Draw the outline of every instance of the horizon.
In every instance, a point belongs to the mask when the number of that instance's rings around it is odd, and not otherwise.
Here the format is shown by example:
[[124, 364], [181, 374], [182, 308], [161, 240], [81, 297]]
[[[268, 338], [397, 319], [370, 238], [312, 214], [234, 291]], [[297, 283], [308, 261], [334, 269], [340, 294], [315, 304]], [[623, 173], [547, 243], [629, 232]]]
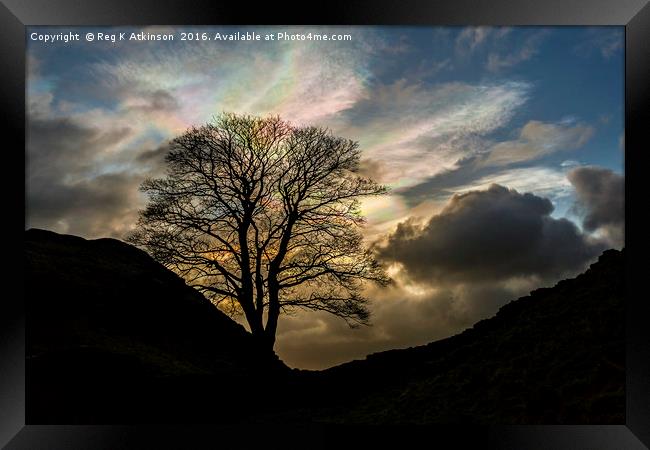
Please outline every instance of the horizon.
[[390, 195], [364, 202], [362, 208], [368, 222], [363, 234], [368, 245], [376, 245], [395, 283], [387, 288], [368, 286], [373, 326], [351, 329], [343, 321], [325, 313], [301, 312], [280, 318], [275, 352], [290, 366], [316, 370], [385, 350], [423, 344], [456, 334], [481, 319], [492, 316], [500, 306], [533, 290], [580, 273], [606, 249], [624, 247], [623, 27], [28, 27], [28, 32], [55, 35], [58, 29], [97, 33], [208, 33], [225, 32], [350, 34], [348, 41], [193, 41], [101, 42], [28, 40], [27, 226], [90, 238], [111, 237], [122, 239], [132, 230], [145, 199], [137, 188], [146, 176], [162, 176], [167, 141], [191, 126], [200, 126], [222, 111], [265, 116], [274, 113], [295, 124], [327, 127], [336, 135], [360, 142], [363, 174], [391, 187]]

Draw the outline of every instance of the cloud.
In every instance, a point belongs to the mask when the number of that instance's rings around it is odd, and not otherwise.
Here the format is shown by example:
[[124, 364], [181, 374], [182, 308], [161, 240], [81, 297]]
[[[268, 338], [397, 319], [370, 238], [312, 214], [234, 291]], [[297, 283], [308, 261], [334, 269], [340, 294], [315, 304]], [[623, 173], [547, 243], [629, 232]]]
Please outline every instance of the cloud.
[[559, 151], [576, 149], [581, 147], [594, 135], [594, 128], [585, 124], [577, 124], [573, 126], [569, 123], [548, 123], [534, 120], [529, 122], [520, 130], [519, 137], [515, 140], [500, 142], [488, 149], [488, 155], [482, 163], [486, 165], [505, 165], [520, 162], [534, 160]]
[[180, 107], [179, 101], [169, 92], [163, 89], [157, 89], [155, 90], [141, 93], [123, 94], [125, 98], [122, 106], [127, 109], [131, 109], [142, 110], [146, 112], [168, 112], [176, 110]]
[[132, 135], [133, 130], [127, 127], [115, 128], [101, 128], [89, 127], [73, 119], [66, 117], [58, 117], [46, 118], [33, 114], [28, 120], [27, 131], [27, 140], [28, 180], [39, 182], [56, 174], [60, 180], [74, 178], [76, 174], [84, 171], [89, 172], [100, 169], [98, 162], [102, 156], [108, 154]]
[[463, 57], [468, 56], [479, 49], [487, 45], [491, 41], [493, 43], [497, 43], [508, 36], [513, 29], [509, 27], [496, 27], [479, 26], [475, 27], [465, 27], [458, 35], [455, 42], [455, 47], [456, 55]]
[[387, 237], [385, 244], [377, 247], [378, 253], [385, 261], [400, 264], [407, 275], [416, 282], [428, 284], [450, 284], [494, 280], [504, 280], [515, 277], [537, 277], [541, 279], [557, 278], [581, 270], [586, 263], [602, 251], [602, 246], [590, 242], [573, 223], [565, 219], [555, 219], [551, 217], [553, 206], [549, 200], [529, 193], [523, 194], [499, 185], [491, 185], [487, 191], [473, 191], [454, 196], [449, 203], [441, 212], [422, 224], [410, 219], [400, 224], [394, 232]]
[[[127, 51], [114, 61], [103, 61], [94, 65], [92, 69], [101, 79], [105, 89], [124, 93], [124, 103], [132, 102], [129, 92], [148, 92], [161, 90], [181, 100], [177, 113], [179, 121], [186, 126], [207, 121], [213, 115], [223, 110], [241, 113], [262, 114], [278, 114], [289, 120], [300, 123], [316, 123], [349, 108], [366, 95], [366, 82], [369, 75], [367, 64], [378, 48], [385, 48], [370, 29], [354, 31], [353, 41], [336, 45], [326, 42], [309, 41], [291, 42], [231, 42], [222, 45], [202, 41], [154, 47], [147, 53]], [[295, 28], [289, 30], [293, 33], [313, 32], [327, 33], [333, 30], [325, 27]], [[258, 29], [257, 33], [277, 33], [275, 29]]]
[[27, 54], [26, 62], [27, 76], [30, 77], [34, 77], [39, 76], [40, 70], [40, 61], [32, 52]]
[[412, 206], [428, 200], [432, 198], [450, 198], [456, 190], [471, 183], [475, 180], [491, 172], [493, 168], [479, 167], [475, 162], [480, 158], [476, 155], [458, 159], [454, 166], [432, 176], [418, 184], [400, 189], [396, 193], [402, 197]]
[[[461, 167], [459, 161], [468, 160], [485, 148], [486, 142], [482, 137], [507, 124], [514, 113], [527, 100], [530, 87], [527, 83], [511, 82], [487, 84], [445, 83], [428, 86], [399, 79], [393, 83], [372, 85], [369, 89], [373, 95], [360, 101], [329, 125], [336, 134], [358, 140], [364, 153], [363, 173], [390, 187], [393, 194], [377, 202], [364, 202], [364, 212], [370, 220], [368, 234], [374, 238], [377, 233], [385, 233], [391, 227], [408, 215], [409, 210], [423, 201], [444, 202], [450, 194], [438, 196], [424, 190], [418, 197], [403, 195], [404, 191], [418, 186], [439, 175], [447, 173]], [[438, 207], [429, 203], [428, 207]]]
[[491, 306], [495, 308], [510, 296], [509, 291], [490, 287], [478, 286], [475, 291], [464, 291], [465, 287], [458, 289], [443, 289], [418, 297], [401, 286], [397, 285], [390, 288], [370, 289], [367, 294], [371, 300], [372, 326], [351, 329], [341, 320], [330, 315], [310, 312], [299, 312], [290, 318], [281, 319], [278, 330], [276, 352], [289, 366], [313, 369], [328, 367], [355, 359], [361, 359], [371, 353], [423, 344], [447, 337], [473, 324], [482, 312], [494, 313]]
[[582, 164], [578, 161], [574, 160], [564, 160], [560, 165], [561, 167], [566, 168], [579, 166]]
[[396, 41], [379, 41], [379, 50], [386, 53], [390, 55], [396, 55], [413, 52], [413, 47], [411, 39], [408, 35], [402, 33]]
[[608, 60], [622, 51], [624, 44], [624, 35], [622, 27], [615, 28], [607, 27], [596, 27], [585, 30], [584, 40], [574, 46], [574, 52], [582, 56], [589, 56], [595, 53], [600, 55], [603, 59]]
[[288, 365], [316, 369], [334, 365], [378, 351], [424, 344], [459, 332], [481, 319], [492, 315], [506, 302], [517, 298], [542, 285], [548, 285], [581, 271], [605, 248], [602, 243], [589, 239], [570, 221], [550, 217], [553, 207], [548, 199], [495, 185], [484, 191], [474, 191], [453, 197], [439, 213], [424, 221], [413, 218], [402, 222], [394, 231], [377, 244], [376, 251], [388, 267], [395, 283], [385, 289], [369, 285], [365, 294], [371, 299], [372, 326], [351, 330], [339, 319], [325, 315], [299, 312], [289, 320], [280, 323], [277, 341], [277, 352]]
[[453, 285], [416, 290], [411, 286], [395, 283], [387, 288], [369, 287], [366, 294], [372, 301], [370, 305], [372, 316], [372, 326], [351, 329], [340, 319], [324, 313], [299, 311], [291, 317], [280, 320], [277, 337], [276, 353], [290, 366], [313, 369], [328, 367], [355, 359], [361, 359], [370, 353], [425, 344], [429, 342], [447, 337], [463, 330], [482, 318], [495, 313], [504, 302], [525, 294], [533, 285], [523, 284], [513, 286], [506, 283], [477, 283], [470, 285]]
[[572, 191], [570, 182], [567, 179], [564, 172], [553, 167], [541, 166], [535, 166], [533, 167], [525, 167], [501, 170], [471, 181], [471, 182], [464, 186], [460, 186], [453, 192], [460, 193], [464, 193], [476, 190], [487, 190], [491, 184], [496, 184], [503, 185], [521, 192], [525, 192], [548, 198], [555, 201], [561, 198], [570, 196]]
[[495, 51], [489, 53], [486, 65], [487, 70], [491, 72], [499, 72], [505, 69], [511, 68], [521, 63], [529, 60], [539, 52], [539, 48], [543, 40], [547, 34], [546, 30], [535, 32], [528, 36], [518, 48], [512, 50], [508, 53]]
[[416, 185], [393, 191], [398, 195], [410, 206], [414, 207], [424, 202], [433, 200], [440, 201], [447, 201], [455, 194], [478, 190], [487, 190], [491, 184], [498, 184], [510, 187], [521, 192], [528, 192], [549, 198], [554, 201], [561, 198], [570, 196], [573, 190], [563, 171], [556, 168], [541, 165], [529, 167], [503, 168], [495, 166], [486, 166], [481, 163], [481, 156], [474, 156], [457, 161], [456, 167], [438, 174]]
[[135, 157], [135, 163], [143, 167], [148, 169], [149, 176], [153, 176], [156, 177], [165, 175], [166, 167], [165, 156], [169, 153], [170, 149], [169, 142], [166, 142], [154, 148], [144, 150], [138, 153]]
[[611, 245], [621, 248], [624, 244], [624, 223], [625, 219], [624, 208], [624, 177], [608, 169], [592, 166], [577, 167], [566, 175], [575, 188], [578, 201], [578, 208], [583, 216], [583, 226], [588, 231], [602, 233]]
[[488, 37], [496, 30], [492, 27], [480, 26], [478, 27], [470, 27], [464, 28], [462, 32], [458, 36], [456, 40], [456, 51], [462, 54], [472, 52], [487, 40]]
[[138, 211], [138, 185], [142, 182], [142, 177], [121, 173], [99, 175], [89, 180], [82, 180], [69, 183], [54, 181], [45, 186], [41, 185], [32, 186], [28, 189], [29, 193], [28, 211], [29, 215], [28, 227], [42, 228], [64, 233], [87, 236], [92, 238], [107, 237], [121, 238], [132, 229], [130, 225], [136, 222]]
[[341, 115], [338, 122], [333, 122], [331, 126], [339, 134], [358, 140], [366, 158], [382, 163], [386, 169], [380, 181], [395, 187], [413, 186], [436, 174], [452, 168], [458, 159], [473, 154], [480, 148], [477, 137], [487, 134], [505, 125], [517, 109], [527, 101], [530, 85], [522, 82], [509, 82], [490, 84], [474, 84], [455, 82], [426, 86], [401, 79], [389, 84], [377, 84], [372, 87], [372, 95], [361, 100], [352, 108]]
[[[86, 180], [97, 170], [113, 172], [126, 171], [152, 175], [161, 173], [163, 148], [166, 141], [190, 126], [207, 122], [214, 114], [223, 110], [261, 115], [276, 114], [294, 122], [328, 126], [336, 134], [359, 141], [364, 152], [364, 170], [392, 187], [412, 186], [439, 172], [452, 168], [457, 160], [481, 149], [478, 138], [505, 125], [520, 106], [527, 100], [530, 85], [522, 82], [465, 83], [459, 82], [435, 84], [408, 77], [385, 83], [373, 77], [371, 69], [389, 50], [372, 30], [355, 29], [353, 42], [336, 45], [315, 42], [255, 43], [231, 43], [224, 45], [202, 42], [168, 46], [152, 43], [145, 54], [132, 46], [120, 48], [109, 57], [93, 58], [83, 63], [83, 78], [74, 82], [43, 84], [37, 74], [28, 79], [30, 116], [65, 119], [92, 133], [108, 134], [130, 129], [121, 140], [102, 148], [81, 143], [86, 152], [74, 143], [59, 152], [61, 165], [69, 164], [70, 171], [48, 169], [52, 180], [59, 176]], [[368, 214], [387, 224], [402, 217], [404, 209], [399, 198], [390, 210], [395, 214], [388, 220], [385, 214]], [[448, 58], [431, 67], [442, 70], [450, 63]], [[40, 152], [44, 146], [34, 146], [28, 152]], [[76, 168], [77, 162], [87, 164], [88, 168]]]
[[[521, 191], [530, 192], [554, 199], [570, 195], [571, 186], [561, 170], [541, 165], [530, 167], [516, 167], [524, 163], [537, 160], [557, 152], [577, 149], [585, 145], [594, 133], [594, 127], [571, 120], [566, 120], [556, 123], [549, 123], [533, 120], [526, 123], [519, 131], [516, 139], [503, 141], [494, 143], [480, 136], [458, 136], [448, 142], [456, 149], [465, 149], [466, 154], [433, 175], [421, 180], [417, 183], [396, 189], [395, 193], [403, 197], [406, 202], [412, 206], [431, 198], [448, 199], [454, 194], [479, 189], [486, 189], [489, 185], [494, 183], [508, 186]], [[577, 162], [565, 161], [561, 168]], [[429, 173], [426, 168], [420, 167], [422, 173]]]
[[138, 186], [143, 178], [141, 174], [123, 171], [106, 171], [105, 162], [110, 160], [115, 150], [133, 133], [129, 128], [108, 129], [92, 128], [70, 118], [45, 118], [35, 115], [28, 120], [27, 165], [26, 189], [27, 193], [27, 218], [28, 226], [91, 237], [121, 237], [136, 220], [139, 205]]
[[619, 149], [624, 152], [625, 150], [625, 133], [621, 133], [620, 137], [619, 138]]
[[[63, 72], [44, 51], [35, 58], [36, 48], [30, 52], [30, 71], [28, 75], [27, 183], [28, 225], [90, 237], [109, 236], [122, 237], [134, 224], [143, 201], [136, 187], [147, 176], [160, 176], [163, 172], [167, 141], [190, 126], [204, 123], [223, 110], [261, 115], [273, 113], [295, 122], [316, 124], [351, 107], [366, 94], [367, 65], [377, 46], [373, 31], [355, 30], [353, 42], [336, 45], [314, 42], [256, 43], [229, 43], [216, 46], [214, 42], [192, 42], [169, 45], [150, 42], [145, 53], [138, 45], [95, 49], [89, 59], [80, 47], [73, 56], [66, 55], [66, 69], [76, 68], [74, 77], [58, 77]], [[329, 32], [326, 27], [309, 31]]]
[[[530, 120], [519, 132], [518, 139], [494, 143], [479, 134], [458, 132], [447, 135], [443, 138], [421, 137], [409, 143], [411, 147], [429, 148], [436, 156], [430, 158], [425, 151], [411, 160], [414, 174], [393, 185], [392, 196], [399, 197], [383, 204], [378, 203], [370, 211], [373, 220], [380, 216], [386, 218], [382, 222], [383, 226], [372, 230], [386, 232], [390, 226], [396, 226], [400, 219], [418, 213], [425, 213], [427, 217], [435, 212], [455, 194], [478, 190], [486, 190], [492, 184], [498, 184], [549, 198], [560, 206], [560, 212], [564, 211], [565, 202], [573, 195], [573, 189], [566, 177], [567, 163], [560, 167], [545, 165], [521, 166], [530, 161], [537, 160], [557, 152], [575, 149], [584, 145], [593, 133], [593, 127], [573, 121], [563, 121], [556, 124]], [[405, 162], [371, 160], [363, 165], [367, 173], [381, 180], [389, 180], [405, 173], [397, 173], [397, 168], [406, 166]], [[380, 212], [374, 215], [374, 209]]]

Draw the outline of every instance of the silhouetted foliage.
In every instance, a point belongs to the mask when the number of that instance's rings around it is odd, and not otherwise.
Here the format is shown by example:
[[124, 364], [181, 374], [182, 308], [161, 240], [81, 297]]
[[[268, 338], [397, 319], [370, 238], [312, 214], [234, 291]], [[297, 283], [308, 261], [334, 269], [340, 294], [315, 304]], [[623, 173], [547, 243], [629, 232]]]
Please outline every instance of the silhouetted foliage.
[[296, 127], [278, 117], [259, 118], [224, 113], [207, 125], [191, 129], [173, 140], [167, 157], [168, 171], [166, 177], [146, 180], [140, 188], [149, 195], [149, 204], [141, 213], [137, 231], [128, 240], [143, 247], [156, 259], [179, 274], [229, 313], [243, 312], [252, 333], [273, 348], [279, 313], [296, 308], [326, 311], [346, 320], [351, 326], [368, 323], [369, 312], [361, 292], [365, 280], [388, 283], [386, 275], [369, 250], [364, 248], [359, 228], [364, 222], [359, 206], [359, 197], [384, 194], [386, 188], [358, 174], [360, 151], [356, 142], [334, 136], [328, 130], [316, 127]]

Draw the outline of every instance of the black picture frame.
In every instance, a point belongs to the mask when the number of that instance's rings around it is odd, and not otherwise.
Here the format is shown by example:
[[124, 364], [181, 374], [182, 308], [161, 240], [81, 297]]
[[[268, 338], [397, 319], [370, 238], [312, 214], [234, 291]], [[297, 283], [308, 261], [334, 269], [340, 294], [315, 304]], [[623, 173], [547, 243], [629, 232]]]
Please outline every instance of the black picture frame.
[[[24, 307], [21, 293], [24, 281], [19, 272], [14, 280], [18, 287], [15, 294], [3, 299], [4, 306], [14, 306], [12, 311], [0, 314], [0, 444], [8, 449], [77, 448], [107, 449], [124, 448], [214, 448], [230, 440], [246, 448], [264, 438], [270, 446], [330, 447], [334, 445], [393, 441], [408, 445], [410, 437], [425, 437], [432, 447], [455, 448], [551, 449], [642, 449], [650, 446], [650, 345], [647, 323], [650, 310], [646, 296], [637, 293], [647, 265], [640, 254], [643, 234], [637, 227], [644, 207], [640, 190], [643, 177], [640, 155], [649, 148], [642, 132], [649, 122], [650, 69], [650, 6], [647, 0], [537, 0], [353, 1], [335, 0], [310, 2], [301, 6], [294, 4], [202, 1], [106, 0], [0, 0], [0, 52], [3, 60], [0, 85], [2, 116], [16, 145], [3, 148], [16, 160], [13, 171], [21, 164], [19, 149], [25, 145], [25, 26], [36, 25], [272, 24], [471, 25], [623, 25], [626, 31], [625, 121], [626, 231], [628, 296], [626, 300], [627, 325], [626, 386], [626, 425], [444, 427], [379, 429], [319, 428], [261, 430], [257, 427], [221, 427], [217, 425], [171, 426], [105, 426], [31, 425], [25, 423], [25, 359]], [[9, 214], [25, 203], [24, 192], [14, 186], [6, 187]], [[340, 433], [350, 433], [351, 440], [339, 441]], [[10, 233], [22, 233], [24, 229], [10, 229]]]

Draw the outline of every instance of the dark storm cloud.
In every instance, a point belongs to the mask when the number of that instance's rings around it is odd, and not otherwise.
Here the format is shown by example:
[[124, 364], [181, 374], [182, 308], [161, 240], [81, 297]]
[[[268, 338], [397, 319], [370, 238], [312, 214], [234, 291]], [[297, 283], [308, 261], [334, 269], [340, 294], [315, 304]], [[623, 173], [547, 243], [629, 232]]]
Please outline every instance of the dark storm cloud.
[[583, 226], [588, 231], [602, 230], [612, 245], [619, 246], [624, 245], [624, 177], [608, 169], [591, 166], [574, 168], [567, 176], [575, 188], [578, 201], [579, 209], [584, 213]]
[[281, 325], [278, 337], [281, 358], [291, 365], [314, 368], [332, 365], [382, 350], [420, 345], [457, 333], [483, 318], [490, 317], [504, 304], [520, 297], [541, 286], [551, 286], [559, 280], [579, 273], [605, 249], [603, 244], [587, 237], [570, 221], [551, 217], [553, 206], [549, 200], [532, 194], [525, 194], [494, 184], [486, 191], [474, 191], [454, 196], [440, 213], [422, 225], [411, 219], [401, 223], [393, 233], [374, 247], [386, 263], [399, 263], [401, 267], [393, 276], [395, 282], [388, 287], [369, 287], [366, 295], [372, 299], [372, 326], [350, 331], [341, 320], [324, 315], [318, 317], [303, 315]]
[[385, 261], [401, 263], [409, 277], [420, 283], [460, 283], [505, 280], [518, 277], [537, 277], [541, 279], [550, 279], [579, 271], [603, 250], [603, 244], [590, 242], [570, 220], [551, 218], [553, 207], [549, 200], [529, 193], [523, 194], [499, 185], [491, 185], [487, 191], [474, 191], [454, 196], [443, 210], [421, 226], [411, 219], [401, 223], [382, 246], [376, 246], [380, 255]]
[[125, 231], [124, 224], [135, 217], [137, 210], [137, 188], [143, 176], [125, 172], [97, 173], [97, 161], [132, 133], [128, 128], [106, 130], [85, 126], [71, 119], [61, 118], [44, 119], [37, 116], [28, 121], [28, 149], [26, 185], [28, 226], [91, 237], [108, 236], [119, 236]]
[[60, 175], [59, 179], [68, 174], [73, 175], [77, 172], [92, 169], [92, 159], [112, 145], [118, 144], [132, 132], [129, 128], [106, 130], [84, 126], [69, 118], [55, 118], [47, 119], [31, 116], [28, 121], [27, 145], [28, 149], [28, 173], [32, 181], [37, 181], [43, 178], [52, 178], [53, 174]]
[[121, 237], [128, 229], [124, 227], [125, 223], [134, 222], [137, 215], [137, 191], [142, 177], [121, 173], [103, 175], [73, 183], [65, 183], [54, 181], [48, 186], [42, 185], [30, 187], [28, 205], [29, 227], [44, 228], [66, 233], [91, 237]]

